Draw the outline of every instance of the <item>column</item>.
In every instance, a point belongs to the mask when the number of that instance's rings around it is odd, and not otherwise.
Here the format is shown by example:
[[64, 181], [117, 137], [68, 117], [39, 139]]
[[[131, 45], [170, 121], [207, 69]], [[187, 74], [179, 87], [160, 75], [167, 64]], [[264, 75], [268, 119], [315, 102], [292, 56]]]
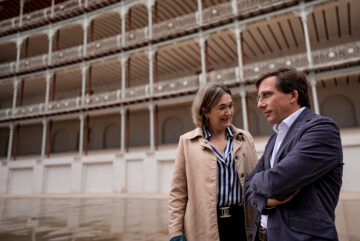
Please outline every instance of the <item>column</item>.
[[123, 55], [121, 58], [121, 89], [122, 99], [125, 99], [126, 87], [126, 64], [128, 57], [127, 55]]
[[125, 118], [126, 112], [125, 107], [122, 106], [120, 109], [121, 119], [121, 131], [120, 135], [121, 133], [120, 140], [120, 148], [122, 153], [125, 153]]
[[54, 30], [51, 28], [48, 33], [49, 48], [48, 49], [48, 66], [51, 66], [52, 62], [52, 54], [53, 42]]
[[236, 39], [237, 48], [238, 64], [238, 74], [239, 78], [238, 80], [239, 82], [243, 82], [245, 81], [244, 77], [243, 64], [243, 57], [241, 40], [242, 38], [241, 39], [242, 32], [244, 28], [243, 26], [236, 26], [235, 30], [234, 28], [234, 32]]
[[301, 3], [301, 10], [300, 14], [303, 25], [305, 37], [305, 40], [307, 52], [307, 58], [309, 67], [311, 68], [313, 65], [312, 61], [311, 48], [309, 34], [307, 22], [307, 16], [308, 12], [305, 9], [305, 3], [303, 0]]
[[148, 26], [149, 40], [153, 39], [152, 38], [152, 33], [153, 33], [152, 29], [153, 25], [152, 18], [152, 6], [154, 5], [155, 1], [156, 0], [148, 0]]
[[122, 43], [122, 47], [126, 46], [125, 45], [126, 35], [125, 37], [126, 33], [126, 12], [124, 7], [122, 7], [121, 10], [121, 27]]
[[52, 74], [49, 72], [47, 72], [46, 75], [46, 86], [45, 101], [45, 109], [47, 112], [48, 108], [49, 101], [50, 95], [50, 88], [51, 78]]
[[14, 125], [12, 122], [9, 126], [10, 131], [9, 132], [9, 140], [8, 144], [7, 157], [8, 162], [11, 158], [13, 143], [14, 129]]
[[23, 10], [24, 8], [24, 0], [20, 0], [20, 11], [19, 22], [19, 26], [22, 26]]
[[154, 132], [154, 103], [151, 101], [149, 104], [150, 124], [150, 150], [152, 153], [155, 149]]
[[51, 0], [51, 18], [54, 18], [54, 12], [55, 0]]
[[85, 136], [84, 141], [84, 149], [83, 153], [86, 155], [88, 154], [88, 150], [89, 134], [89, 115], [86, 115], [85, 121], [84, 125], [85, 123], [84, 138]]
[[48, 123], [47, 139], [46, 144], [46, 154], [47, 158], [49, 158], [51, 153], [51, 140], [52, 126], [53, 122], [51, 119]]
[[80, 125], [79, 138], [79, 156], [82, 156], [83, 154], [83, 146], [84, 130], [84, 114], [81, 113], [79, 117], [80, 121]]
[[14, 86], [13, 97], [12, 113], [14, 114], [14, 112], [16, 108], [17, 102], [16, 104], [17, 100], [17, 96], [19, 81], [18, 79], [15, 79], [13, 85]]
[[46, 149], [47, 137], [47, 131], [48, 121], [47, 119], [43, 119], [42, 124], [43, 122], [43, 129], [42, 138], [41, 153], [41, 157], [42, 159], [45, 158]]
[[198, 17], [199, 25], [202, 26], [203, 22], [202, 6], [202, 0], [197, 0], [198, 10]]
[[309, 75], [310, 83], [311, 87], [312, 95], [314, 106], [314, 110], [316, 114], [320, 114], [319, 107], [317, 92], [316, 86], [317, 82], [315, 76], [315, 75], [312, 71]]
[[249, 131], [248, 115], [247, 110], [246, 95], [246, 91], [245, 86], [242, 85], [240, 88], [240, 94], [242, 107], [243, 129], [247, 131]]
[[234, 16], [237, 16], [238, 15], [238, 11], [237, 0], [232, 0], [232, 8]]
[[154, 81], [153, 66], [154, 66], [153, 61], [154, 49], [153, 49], [150, 47], [148, 51], [149, 67], [149, 95], [152, 96], [153, 92], [153, 85]]
[[206, 45], [207, 37], [204, 37], [202, 34], [198, 40], [199, 46], [200, 44], [201, 60], [201, 64], [202, 76], [200, 82], [200, 84], [205, 84], [206, 82], [206, 74], [207, 70], [206, 61], [206, 53], [205, 49]]
[[88, 20], [89, 19], [85, 18], [83, 24], [83, 29], [84, 33], [83, 38], [83, 57], [86, 58], [87, 54], [87, 34]]
[[20, 71], [19, 70], [20, 64], [20, 58], [21, 50], [22, 40], [21, 38], [17, 38], [16, 44], [17, 46], [16, 64], [16, 72]]
[[83, 65], [82, 68], [82, 83], [81, 98], [81, 102], [83, 106], [85, 102], [86, 86], [86, 78], [87, 70], [87, 66]]

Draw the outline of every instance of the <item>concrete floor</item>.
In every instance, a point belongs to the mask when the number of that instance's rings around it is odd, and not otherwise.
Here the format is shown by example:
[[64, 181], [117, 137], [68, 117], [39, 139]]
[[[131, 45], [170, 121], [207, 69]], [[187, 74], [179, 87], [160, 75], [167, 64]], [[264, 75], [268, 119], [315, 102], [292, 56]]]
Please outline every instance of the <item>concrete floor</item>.
[[[168, 202], [166, 198], [112, 197], [103, 197], [47, 198], [12, 198], [0, 198], [0, 241], [28, 241], [50, 240], [54, 241], [67, 240], [72, 241], [99, 240], [110, 241], [114, 240], [129, 241], [164, 241], [168, 240], [167, 231], [167, 204]], [[340, 201], [336, 210], [336, 223], [339, 235], [340, 241], [360, 241], [360, 198], [356, 194], [357, 198], [342, 198]]]

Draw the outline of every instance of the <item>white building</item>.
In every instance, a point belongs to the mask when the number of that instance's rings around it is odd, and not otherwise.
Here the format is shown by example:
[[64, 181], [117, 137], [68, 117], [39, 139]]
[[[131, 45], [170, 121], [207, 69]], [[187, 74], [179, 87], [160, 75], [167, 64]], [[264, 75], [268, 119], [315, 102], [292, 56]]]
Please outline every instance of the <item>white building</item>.
[[234, 95], [236, 111], [233, 122], [237, 126], [250, 131], [254, 136], [257, 149], [260, 156], [272, 129], [256, 106], [255, 78], [261, 73], [281, 65], [293, 66], [309, 73], [313, 111], [333, 118], [341, 128], [345, 162], [342, 192], [359, 192], [360, 174], [360, 98], [360, 0], [309, 0], [305, 1], [287, 0], [113, 0], [5, 0], [0, 3], [0, 194], [94, 193], [143, 192], [168, 192], [179, 134], [193, 129], [190, 111], [192, 100], [199, 86], [209, 80], [215, 80], [229, 85]]

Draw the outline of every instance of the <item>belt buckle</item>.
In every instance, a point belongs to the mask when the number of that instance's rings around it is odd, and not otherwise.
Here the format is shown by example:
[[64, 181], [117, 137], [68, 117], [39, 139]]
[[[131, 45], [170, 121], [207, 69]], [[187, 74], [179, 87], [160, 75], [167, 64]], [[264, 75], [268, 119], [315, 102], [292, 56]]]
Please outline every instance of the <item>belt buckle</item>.
[[220, 207], [221, 214], [220, 212], [220, 218], [226, 218], [231, 217], [230, 211], [230, 207]]
[[260, 226], [258, 230], [259, 237], [258, 237], [260, 241], [266, 241], [267, 239], [267, 233], [265, 228], [264, 230], [264, 228]]

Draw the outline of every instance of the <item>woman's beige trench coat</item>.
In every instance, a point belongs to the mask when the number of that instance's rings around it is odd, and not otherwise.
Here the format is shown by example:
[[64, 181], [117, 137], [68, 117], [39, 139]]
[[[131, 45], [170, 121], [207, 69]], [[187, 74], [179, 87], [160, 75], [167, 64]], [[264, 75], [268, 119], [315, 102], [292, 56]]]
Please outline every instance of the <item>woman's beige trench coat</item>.
[[[169, 198], [169, 232], [170, 238], [181, 235], [185, 235], [187, 241], [219, 241], [217, 218], [217, 203], [216, 199], [217, 183], [217, 165], [216, 156], [206, 138], [204, 138], [202, 128], [197, 128], [180, 137]], [[234, 136], [233, 147], [233, 152], [236, 164], [238, 176], [240, 180], [242, 188], [242, 198], [244, 201], [245, 178], [255, 167], [258, 160], [254, 145], [252, 136], [247, 132], [230, 126]], [[245, 200], [245, 223], [248, 240], [251, 240], [254, 229], [257, 211]]]

